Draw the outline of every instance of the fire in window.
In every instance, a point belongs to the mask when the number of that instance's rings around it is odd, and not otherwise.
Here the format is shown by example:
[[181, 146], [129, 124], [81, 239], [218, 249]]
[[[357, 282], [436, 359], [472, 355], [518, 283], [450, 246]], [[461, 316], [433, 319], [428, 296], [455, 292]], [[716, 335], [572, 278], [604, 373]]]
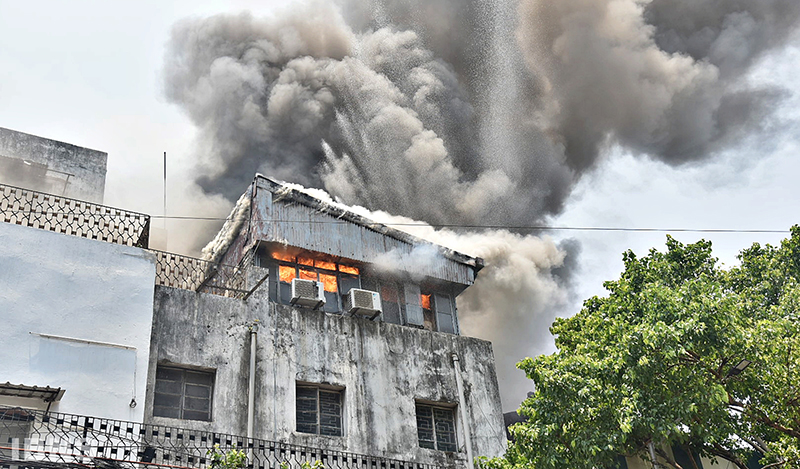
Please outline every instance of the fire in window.
[[454, 413], [455, 415], [455, 407], [450, 407], [416, 403], [416, 415], [419, 447], [453, 452], [457, 451], [456, 431]]
[[298, 278], [322, 283], [325, 294], [324, 312], [341, 312], [341, 297], [352, 288], [360, 288], [359, 268], [342, 264], [329, 260], [317, 259], [308, 255], [294, 255], [278, 251], [271, 254], [273, 261], [277, 263], [278, 276], [279, 280], [277, 290], [278, 301], [284, 304], [289, 304], [291, 299], [291, 284], [293, 279]]
[[316, 434], [328, 436], [342, 436], [342, 424], [343, 390], [322, 387], [314, 385], [304, 385], [298, 384], [296, 390], [296, 417], [297, 423], [296, 428], [298, 432]]
[[214, 372], [158, 365], [156, 373], [156, 380], [153, 405], [153, 416], [190, 420], [212, 421], [212, 401], [214, 381]]

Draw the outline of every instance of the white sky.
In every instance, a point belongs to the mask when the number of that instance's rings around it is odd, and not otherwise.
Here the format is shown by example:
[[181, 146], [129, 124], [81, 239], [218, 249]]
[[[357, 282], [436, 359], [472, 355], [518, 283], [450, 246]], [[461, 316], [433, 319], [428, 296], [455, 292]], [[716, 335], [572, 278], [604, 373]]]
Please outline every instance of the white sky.
[[[290, 0], [195, 0], [118, 2], [81, 0], [67, 2], [0, 0], [0, 126], [105, 151], [109, 154], [106, 204], [153, 214], [161, 214], [161, 153], [169, 152], [171, 180], [187, 179], [195, 130], [188, 120], [162, 97], [159, 72], [171, 25], [180, 18], [249, 9], [256, 15], [268, 14]], [[784, 230], [797, 221], [800, 134], [793, 120], [798, 118], [800, 84], [796, 78], [800, 69], [800, 37], [788, 49], [763, 61], [751, 78], [757, 82], [780, 83], [796, 92], [780, 111], [785, 127], [771, 144], [760, 142], [744, 145], [710, 164], [674, 169], [617, 151], [608, 156], [602, 165], [579, 184], [566, 211], [552, 224], [575, 226], [765, 229]], [[559, 232], [556, 237], [574, 237], [582, 242], [581, 268], [575, 309], [585, 297], [603, 293], [602, 281], [617, 277], [622, 266], [621, 253], [627, 248], [644, 255], [650, 247], [664, 247], [664, 233]], [[734, 264], [737, 251], [755, 241], [776, 243], [783, 235], [677, 233], [676, 238], [689, 243], [703, 237], [714, 240], [716, 255], [727, 264]]]

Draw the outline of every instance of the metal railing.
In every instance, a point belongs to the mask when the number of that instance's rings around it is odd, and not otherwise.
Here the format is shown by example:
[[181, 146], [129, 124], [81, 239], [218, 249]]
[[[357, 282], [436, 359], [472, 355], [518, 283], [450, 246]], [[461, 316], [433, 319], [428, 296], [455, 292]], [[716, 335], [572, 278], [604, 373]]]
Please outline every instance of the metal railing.
[[[150, 215], [123, 210], [38, 191], [0, 184], [0, 221], [80, 237], [147, 249], [149, 245]], [[156, 284], [242, 299], [248, 297], [253, 291], [246, 289], [246, 272], [248, 265], [252, 264], [252, 252], [244, 257], [238, 266], [231, 266], [167, 252], [151, 250], [156, 256]]]
[[436, 469], [440, 466], [303, 446], [265, 440], [249, 439], [239, 436], [59, 413], [52, 413], [0, 406], [0, 468], [9, 469], [38, 468], [95, 468], [102, 469], [143, 468], [148, 466], [167, 467], [174, 469], [207, 469], [210, 465], [208, 451], [217, 444], [222, 453], [234, 448], [244, 451], [247, 455], [246, 468], [251, 469], [301, 468], [302, 463], [320, 461], [326, 469]]
[[169, 287], [184, 289], [241, 299], [247, 298], [253, 291], [246, 289], [247, 268], [252, 262], [252, 256], [245, 256], [237, 267], [162, 251], [150, 250], [156, 254], [156, 284]]
[[150, 216], [145, 214], [100, 205], [65, 197], [7, 185], [0, 183], [0, 221], [86, 238], [135, 247], [148, 248], [149, 240]]

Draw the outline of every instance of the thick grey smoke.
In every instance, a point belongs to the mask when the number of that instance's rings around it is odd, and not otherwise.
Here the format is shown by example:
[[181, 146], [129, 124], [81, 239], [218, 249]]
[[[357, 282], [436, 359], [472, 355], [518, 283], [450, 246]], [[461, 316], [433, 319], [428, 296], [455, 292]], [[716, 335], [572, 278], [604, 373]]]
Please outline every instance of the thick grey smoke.
[[[450, 223], [522, 225], [542, 221], [561, 211], [574, 184], [613, 145], [674, 165], [703, 161], [755, 134], [763, 137], [782, 90], [750, 87], [745, 78], [759, 58], [784, 45], [798, 28], [800, 1], [787, 0], [319, 0], [270, 19], [243, 14], [184, 20], [175, 26], [165, 62], [167, 98], [180, 105], [199, 128], [197, 182], [204, 191], [235, 201], [257, 171], [324, 190], [343, 202], [438, 224]], [[560, 247], [549, 241], [503, 231], [477, 235], [427, 234], [427, 238], [487, 259], [488, 267], [460, 304], [466, 332], [500, 340], [495, 342], [508, 409], [524, 396], [527, 384], [512, 367], [516, 360], [538, 351], [536, 341], [565, 302], [575, 262], [563, 256], [578, 251], [572, 244]]]

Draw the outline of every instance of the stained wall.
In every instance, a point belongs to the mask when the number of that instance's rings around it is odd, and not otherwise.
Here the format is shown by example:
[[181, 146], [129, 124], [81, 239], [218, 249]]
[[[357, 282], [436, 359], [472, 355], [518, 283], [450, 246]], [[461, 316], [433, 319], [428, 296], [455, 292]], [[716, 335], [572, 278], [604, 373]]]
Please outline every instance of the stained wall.
[[[419, 447], [416, 432], [415, 400], [455, 404], [459, 403], [452, 353], [459, 355], [464, 383], [468, 423], [474, 455], [499, 456], [506, 447], [498, 387], [491, 344], [482, 340], [423, 330], [271, 303], [257, 294], [246, 301], [156, 286], [152, 347], [149, 373], [146, 420], [153, 423], [243, 435], [247, 429], [247, 398], [251, 340], [250, 327], [258, 322], [256, 369], [255, 437], [298, 444], [406, 460], [463, 466], [466, 460], [464, 430], [459, 421], [459, 452], [448, 453]], [[159, 363], [216, 369], [212, 423], [151, 416], [156, 367]], [[295, 388], [297, 382], [319, 383], [344, 388], [344, 436], [328, 437], [295, 432]]]

